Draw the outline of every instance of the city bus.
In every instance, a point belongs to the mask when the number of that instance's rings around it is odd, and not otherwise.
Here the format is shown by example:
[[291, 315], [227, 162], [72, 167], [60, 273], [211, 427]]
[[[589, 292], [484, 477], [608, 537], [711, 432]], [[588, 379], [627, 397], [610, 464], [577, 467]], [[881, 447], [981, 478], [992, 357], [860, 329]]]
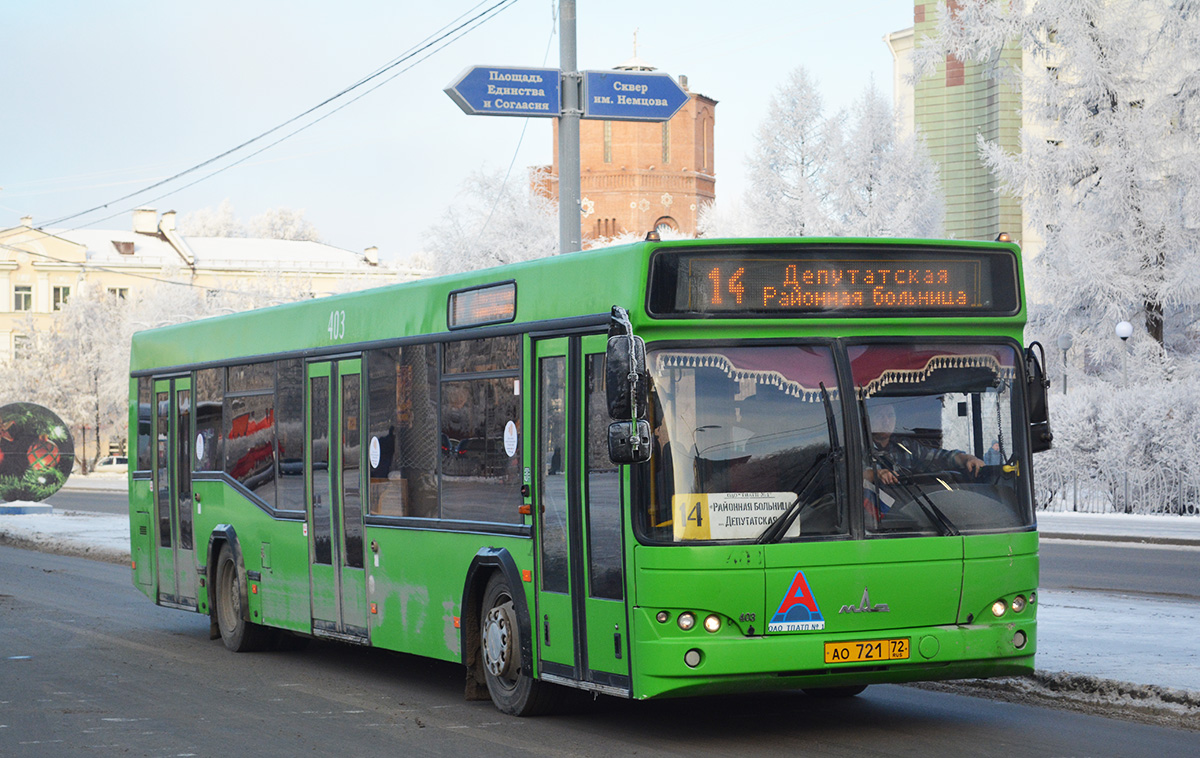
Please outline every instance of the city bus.
[[853, 696], [870, 684], [1016, 675], [1032, 671], [1036, 644], [1038, 549], [1030, 455], [1050, 446], [1043, 355], [1023, 343], [1025, 304], [1019, 247], [1007, 242], [822, 238], [660, 241], [652, 232], [645, 241], [267, 308], [136, 333], [132, 341], [129, 421], [140, 437], [129, 476], [132, 582], [155, 603], [208, 615], [211, 635], [237, 653], [318, 637], [462, 663], [467, 699], [491, 699], [502, 712], [523, 716], [547, 710], [567, 688], [638, 699], [800, 688], [815, 696]]

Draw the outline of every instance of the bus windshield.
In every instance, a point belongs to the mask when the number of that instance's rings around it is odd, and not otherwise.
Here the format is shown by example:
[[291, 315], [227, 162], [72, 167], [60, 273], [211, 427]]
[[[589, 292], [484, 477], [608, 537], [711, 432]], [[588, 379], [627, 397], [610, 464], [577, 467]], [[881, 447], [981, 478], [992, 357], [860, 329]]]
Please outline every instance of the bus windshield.
[[791, 521], [777, 536], [783, 540], [848, 533], [845, 509], [838, 506], [838, 492], [846, 492], [836, 448], [844, 438], [840, 411], [833, 412], [839, 399], [832, 347], [820, 345], [775, 345], [653, 349], [648, 356], [652, 390], [651, 418], [654, 434], [648, 497], [638, 519], [645, 535], [654, 542], [756, 540], [782, 517]]
[[[839, 392], [836, 365], [842, 345], [785, 345], [650, 347], [652, 455], [635, 519], [641, 537], [652, 543], [788, 541], [845, 536], [850, 533], [850, 501], [859, 502], [859, 479], [865, 533], [877, 536], [927, 536], [1024, 529], [1033, 525], [1023, 446], [1016, 447], [1013, 430], [1021, 428], [1013, 391], [1018, 353], [1007, 344], [877, 343], [844, 346], [854, 384], [852, 391]], [[858, 447], [860, 456], [843, 455], [844, 445]], [[854, 458], [862, 468], [861, 474], [848, 470]], [[853, 419], [849, 429], [842, 428], [842, 418]]]
[[1016, 352], [1009, 344], [873, 344], [848, 347], [861, 430], [866, 531], [884, 534], [907, 533], [954, 534], [1024, 528], [1033, 524], [1024, 463], [1020, 463], [1013, 430], [1018, 427], [1014, 399]]

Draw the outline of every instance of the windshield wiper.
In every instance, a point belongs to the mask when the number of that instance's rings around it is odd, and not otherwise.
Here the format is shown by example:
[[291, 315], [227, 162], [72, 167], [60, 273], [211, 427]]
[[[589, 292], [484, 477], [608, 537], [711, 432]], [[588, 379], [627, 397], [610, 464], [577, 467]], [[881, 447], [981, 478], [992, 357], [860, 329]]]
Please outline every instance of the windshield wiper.
[[796, 498], [763, 532], [756, 540], [757, 545], [776, 542], [786, 533], [807, 502], [804, 497], [808, 490], [817, 480], [817, 476], [824, 466], [841, 459], [843, 452], [837, 436], [832, 405], [827, 391], [823, 383], [819, 383], [823, 403], [825, 407], [830, 444], [829, 450], [818, 455], [797, 481], [792, 490], [796, 493]]

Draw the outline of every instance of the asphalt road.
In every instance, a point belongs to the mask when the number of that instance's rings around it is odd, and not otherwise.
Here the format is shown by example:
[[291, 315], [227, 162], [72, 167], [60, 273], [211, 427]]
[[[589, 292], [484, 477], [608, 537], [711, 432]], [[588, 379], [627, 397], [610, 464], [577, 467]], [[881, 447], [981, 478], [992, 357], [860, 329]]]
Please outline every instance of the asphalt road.
[[233, 655], [209, 638], [205, 617], [155, 606], [130, 585], [127, 568], [104, 563], [0, 547], [0, 756], [147, 755], [424, 755], [675, 756], [756, 756], [802, 754], [842, 756], [1070, 756], [1083, 755], [1162, 756], [1194, 753], [1196, 733], [898, 686], [876, 686], [851, 701], [823, 701], [795, 693], [641, 703], [607, 699], [575, 704], [564, 714], [533, 719], [507, 718], [486, 702], [463, 701], [461, 666], [336, 644], [314, 643], [305, 651]]
[[1040, 546], [1040, 587], [1054, 589], [1075, 589], [1181, 598], [1200, 600], [1200, 546], [1144, 545], [1128, 543], [1043, 540]]
[[45, 501], [57, 511], [64, 510], [70, 510], [103, 513], [108, 514], [129, 514], [129, 501], [126, 491], [110, 491], [98, 490], [94, 491], [65, 489], [57, 492]]

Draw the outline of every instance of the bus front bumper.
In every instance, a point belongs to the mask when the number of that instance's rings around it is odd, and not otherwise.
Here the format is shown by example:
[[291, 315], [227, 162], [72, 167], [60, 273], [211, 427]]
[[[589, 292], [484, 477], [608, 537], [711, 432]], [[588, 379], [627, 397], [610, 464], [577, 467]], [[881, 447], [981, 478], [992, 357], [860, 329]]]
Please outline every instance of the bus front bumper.
[[[660, 624], [644, 609], [634, 608], [633, 696], [638, 699], [785, 689], [833, 687], [905, 682], [1026, 675], [1033, 671], [1036, 642], [1036, 619], [1032, 614], [1021, 619], [982, 624], [903, 628], [845, 634], [798, 632], [745, 637], [732, 623], [714, 635], [697, 626], [685, 633], [673, 625]], [[899, 640], [907, 640], [907, 659], [825, 663], [825, 644]]]

